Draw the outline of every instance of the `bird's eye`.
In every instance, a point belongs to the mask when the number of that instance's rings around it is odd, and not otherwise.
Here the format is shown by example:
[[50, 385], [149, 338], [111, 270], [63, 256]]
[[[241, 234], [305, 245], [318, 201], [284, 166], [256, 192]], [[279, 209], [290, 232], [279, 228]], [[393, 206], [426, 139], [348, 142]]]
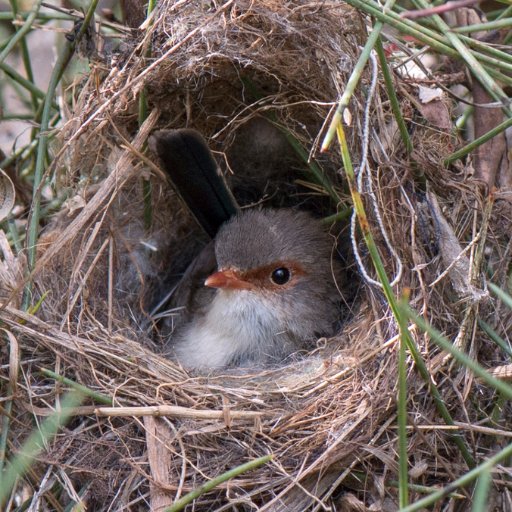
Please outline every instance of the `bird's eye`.
[[279, 285], [283, 285], [287, 283], [290, 279], [291, 278], [291, 274], [290, 270], [284, 267], [281, 267], [274, 270], [271, 275], [271, 279], [275, 284]]

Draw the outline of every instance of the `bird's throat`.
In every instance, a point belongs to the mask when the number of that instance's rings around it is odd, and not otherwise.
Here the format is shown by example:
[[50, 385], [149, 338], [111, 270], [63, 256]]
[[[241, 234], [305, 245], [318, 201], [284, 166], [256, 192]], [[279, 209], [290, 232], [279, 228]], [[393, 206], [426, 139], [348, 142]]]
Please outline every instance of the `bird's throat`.
[[202, 319], [188, 326], [176, 346], [177, 355], [184, 365], [190, 367], [204, 367], [207, 360], [209, 368], [218, 368], [234, 364], [244, 364], [244, 362], [270, 360], [280, 357], [289, 342], [285, 326], [279, 316], [279, 309], [273, 306], [270, 299], [246, 290], [229, 290], [219, 289]]

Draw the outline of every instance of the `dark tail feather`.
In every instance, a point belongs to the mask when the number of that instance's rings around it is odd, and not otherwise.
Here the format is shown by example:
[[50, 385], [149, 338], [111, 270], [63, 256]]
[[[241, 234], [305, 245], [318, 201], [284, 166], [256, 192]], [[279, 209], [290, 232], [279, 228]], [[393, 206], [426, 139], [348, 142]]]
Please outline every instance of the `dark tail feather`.
[[204, 139], [197, 131], [189, 129], [163, 130], [154, 133], [149, 140], [150, 147], [160, 158], [168, 175], [176, 190], [207, 234], [213, 238], [222, 224], [238, 212], [238, 206], [223, 178], [218, 171], [216, 163]]

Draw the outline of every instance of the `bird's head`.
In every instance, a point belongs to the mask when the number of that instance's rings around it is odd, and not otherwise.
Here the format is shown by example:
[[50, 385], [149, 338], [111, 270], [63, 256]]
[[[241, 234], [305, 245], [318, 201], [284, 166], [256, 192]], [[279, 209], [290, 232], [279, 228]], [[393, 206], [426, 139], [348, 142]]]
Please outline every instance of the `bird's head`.
[[294, 322], [301, 321], [305, 322], [317, 320], [320, 332], [327, 316], [332, 322], [332, 304], [338, 299], [332, 269], [338, 265], [331, 261], [331, 250], [333, 243], [320, 224], [307, 213], [287, 209], [247, 210], [234, 217], [222, 227], [216, 237], [215, 248], [218, 270], [206, 279], [205, 286], [219, 289], [223, 293], [231, 295], [235, 301], [243, 294], [250, 294], [252, 300], [259, 298], [266, 308], [274, 308], [276, 314]]

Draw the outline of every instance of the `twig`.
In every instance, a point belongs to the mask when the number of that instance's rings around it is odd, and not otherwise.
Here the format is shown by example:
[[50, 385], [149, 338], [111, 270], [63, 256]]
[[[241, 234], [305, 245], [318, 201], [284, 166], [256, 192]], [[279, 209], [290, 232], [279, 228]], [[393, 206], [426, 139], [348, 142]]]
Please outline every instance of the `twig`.
[[[99, 416], [119, 417], [136, 416], [153, 416], [158, 417], [162, 416], [193, 419], [222, 420], [226, 418], [226, 411], [222, 410], [201, 410], [178, 406], [163, 405], [159, 406], [123, 407], [104, 407], [96, 408], [94, 412]], [[263, 417], [263, 413], [255, 411], [244, 411], [228, 410], [228, 416], [232, 419], [258, 419]]]

